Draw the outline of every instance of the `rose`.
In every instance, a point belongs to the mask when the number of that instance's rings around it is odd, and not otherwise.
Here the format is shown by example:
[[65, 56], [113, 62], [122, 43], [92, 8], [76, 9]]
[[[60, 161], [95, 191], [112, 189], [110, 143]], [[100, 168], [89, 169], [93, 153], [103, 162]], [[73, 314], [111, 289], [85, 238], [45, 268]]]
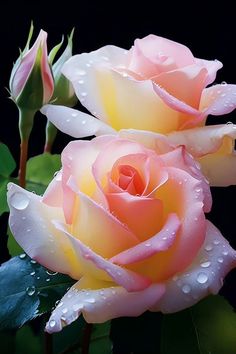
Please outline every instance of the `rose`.
[[205, 213], [211, 209], [211, 196], [209, 187], [194, 160], [183, 147], [173, 148], [165, 136], [146, 132], [123, 130], [117, 136], [108, 135], [99, 137], [89, 141], [72, 141], [62, 152], [62, 168], [54, 178], [42, 197], [27, 191], [14, 184], [9, 184], [8, 199], [10, 210], [10, 227], [15, 238], [28, 255], [51, 270], [68, 274], [78, 281], [67, 293], [53, 312], [46, 328], [48, 332], [60, 331], [63, 325], [71, 323], [82, 313], [88, 322], [101, 322], [120, 316], [136, 316], [147, 310], [167, 312], [174, 312], [190, 306], [210, 293], [217, 293], [221, 286], [223, 277], [236, 263], [236, 253], [215, 227], [205, 219]]
[[113, 46], [106, 46], [93, 52], [73, 56], [64, 66], [63, 73], [72, 83], [76, 93], [81, 102], [91, 113], [117, 130], [127, 128], [148, 130], [160, 133], [168, 133], [172, 131], [203, 125], [208, 114], [219, 115], [231, 112], [236, 106], [236, 85], [223, 84], [205, 88], [215, 80], [217, 70], [223, 66], [219, 61], [209, 61], [195, 58], [189, 49], [183, 45], [154, 35], [150, 35], [142, 39], [135, 40], [134, 45], [129, 51]]

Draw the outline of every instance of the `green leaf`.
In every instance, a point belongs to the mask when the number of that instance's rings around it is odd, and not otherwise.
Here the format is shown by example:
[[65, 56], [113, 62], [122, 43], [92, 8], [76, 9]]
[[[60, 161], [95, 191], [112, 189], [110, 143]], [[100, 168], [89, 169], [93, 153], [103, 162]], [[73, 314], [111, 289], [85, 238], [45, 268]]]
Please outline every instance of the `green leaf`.
[[110, 354], [112, 345], [109, 337], [110, 331], [110, 321], [109, 321], [102, 324], [94, 324], [93, 327], [90, 345], [90, 348], [89, 353], [92, 354]]
[[18, 257], [15, 257], [4, 263], [0, 268], [0, 330], [17, 328], [21, 326], [26, 322], [47, 311], [50, 311], [56, 300], [60, 299], [66, 291], [75, 281], [65, 275], [50, 272], [45, 268], [41, 266], [24, 254], [23, 254]]
[[10, 181], [10, 178], [9, 178], [11, 174], [14, 170], [16, 166], [16, 164], [12, 155], [10, 151], [6, 145], [2, 143], [0, 143], [0, 215], [5, 212], [9, 210], [6, 197], [7, 187], [8, 182]]
[[52, 179], [55, 173], [61, 168], [61, 164], [60, 155], [56, 154], [52, 155], [48, 153], [42, 154], [29, 159], [27, 163], [27, 171], [26, 175], [27, 185], [27, 189], [33, 190], [39, 194], [43, 193], [46, 188]]
[[16, 164], [9, 149], [5, 144], [1, 143], [0, 144], [0, 176], [5, 177], [9, 177], [14, 170], [16, 166]]
[[175, 314], [165, 315], [163, 320], [162, 341], [162, 349], [161, 354], [190, 354], [235, 354], [236, 342], [236, 315], [232, 308], [222, 296], [211, 296], [188, 309]]
[[39, 335], [36, 336], [28, 325], [26, 325], [17, 331], [15, 340], [16, 342], [16, 349], [14, 353], [15, 354], [23, 354], [21, 353], [28, 354], [39, 354], [43, 353], [43, 342]]

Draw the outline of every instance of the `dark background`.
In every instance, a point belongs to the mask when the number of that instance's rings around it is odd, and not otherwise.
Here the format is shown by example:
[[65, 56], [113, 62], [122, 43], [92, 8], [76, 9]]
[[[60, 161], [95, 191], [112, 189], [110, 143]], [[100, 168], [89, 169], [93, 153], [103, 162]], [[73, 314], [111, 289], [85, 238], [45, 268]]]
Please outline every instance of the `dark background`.
[[[18, 47], [24, 48], [31, 20], [34, 20], [35, 32], [34, 40], [41, 28], [48, 32], [48, 45], [49, 49], [60, 41], [62, 34], [68, 34], [75, 26], [74, 45], [74, 53], [94, 50], [106, 44], [112, 44], [129, 49], [135, 38], [141, 38], [151, 33], [171, 39], [184, 44], [191, 49], [195, 57], [207, 59], [217, 59], [223, 62], [224, 67], [219, 71], [216, 82], [236, 83], [236, 38], [235, 13], [227, 1], [219, 2], [220, 6], [213, 2], [190, 2], [186, 5], [180, 2], [171, 3], [171, 1], [161, 2], [140, 1], [134, 2], [122, 2], [80, 1], [21, 1], [19, 3], [3, 2], [0, 17], [1, 50], [0, 59], [0, 140], [8, 145], [14, 156], [18, 159], [19, 153], [19, 137], [17, 128], [18, 120], [17, 110], [13, 103], [7, 99], [8, 95], [6, 90], [13, 62], [18, 58]], [[235, 187], [212, 188], [214, 200], [213, 209], [209, 217], [222, 232], [236, 249], [235, 222], [235, 203], [236, 191]], [[30, 142], [30, 155], [41, 153], [43, 149], [45, 118], [39, 115], [35, 118], [35, 123]], [[223, 292], [233, 304], [236, 300], [236, 274], [234, 270], [226, 279]], [[70, 138], [58, 133], [53, 152], [60, 152]], [[236, 112], [224, 117], [209, 117], [210, 124], [231, 121], [236, 122]]]

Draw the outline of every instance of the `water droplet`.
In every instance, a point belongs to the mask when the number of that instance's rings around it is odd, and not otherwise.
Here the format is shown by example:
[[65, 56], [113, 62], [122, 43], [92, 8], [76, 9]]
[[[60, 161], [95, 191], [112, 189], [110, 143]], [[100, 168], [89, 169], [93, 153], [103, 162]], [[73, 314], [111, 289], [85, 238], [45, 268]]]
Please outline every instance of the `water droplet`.
[[95, 303], [95, 299], [94, 298], [91, 298], [84, 300], [89, 303]]
[[146, 247], [150, 247], [151, 245], [151, 243], [150, 242], [146, 242], [145, 245]]
[[84, 80], [78, 80], [79, 85], [80, 84], [84, 84]]
[[198, 217], [194, 217], [194, 221], [198, 221]]
[[211, 264], [211, 262], [210, 261], [206, 261], [206, 262], [201, 263], [201, 267], [206, 268], [208, 268]]
[[81, 69], [77, 69], [76, 72], [77, 75], [81, 75], [82, 76], [86, 75], [86, 71]]
[[50, 280], [50, 278], [48, 278], [47, 277], [46, 282], [49, 282]]
[[86, 63], [86, 66], [89, 67], [92, 65], [90, 63]]
[[60, 308], [62, 305], [63, 307], [63, 302], [61, 301], [58, 305], [57, 307]]
[[26, 292], [29, 296], [33, 296], [34, 295], [36, 291], [35, 286], [30, 286], [26, 288]]
[[207, 282], [208, 281], [208, 277], [207, 274], [206, 274], [202, 272], [198, 274], [197, 278], [197, 282], [201, 284], [203, 284]]
[[207, 251], [211, 251], [213, 248], [214, 247], [210, 244], [207, 244], [205, 247], [206, 252]]
[[69, 123], [71, 120], [70, 118], [67, 118], [66, 121], [67, 122]]
[[57, 272], [55, 272], [50, 270], [46, 270], [46, 273], [49, 275], [53, 276], [59, 273]]
[[51, 328], [55, 327], [56, 323], [56, 321], [54, 320], [50, 320], [49, 325]]
[[224, 86], [228, 84], [227, 83], [226, 81], [222, 81], [221, 84], [222, 85]]
[[177, 182], [180, 184], [178, 185], [182, 185], [183, 182], [181, 181]]
[[82, 92], [81, 95], [82, 97], [86, 97], [87, 96], [87, 92]]
[[63, 308], [62, 311], [63, 314], [65, 314], [69, 311], [68, 310], [67, 308]]
[[221, 253], [226, 256], [228, 255], [228, 250], [227, 252], [226, 250]]
[[82, 125], [86, 124], [86, 120], [82, 120], [81, 123]]
[[216, 239], [212, 242], [216, 245], [219, 245], [220, 241]]
[[30, 263], [32, 264], [36, 264], [37, 262], [35, 260], [31, 259]]
[[15, 192], [10, 198], [10, 203], [14, 208], [18, 210], [22, 210], [26, 209], [29, 204], [29, 200], [28, 196], [23, 193], [17, 192]]
[[220, 257], [216, 260], [220, 263], [223, 263], [224, 261], [225, 260], [221, 257]]
[[19, 256], [20, 259], [25, 259], [26, 258], [26, 254], [24, 253], [20, 255]]
[[113, 290], [110, 292], [114, 295], [117, 293], [115, 292], [117, 291]]
[[25, 220], [27, 218], [24, 216], [23, 215], [22, 220]]
[[122, 73], [123, 78], [124, 77], [128, 77], [128, 74], [126, 73]]
[[41, 279], [40, 278], [40, 276], [37, 276], [37, 280]]
[[32, 276], [36, 275], [35, 274], [35, 271], [33, 271], [29, 274]]
[[191, 289], [190, 285], [186, 284], [184, 286], [183, 284], [182, 291], [186, 294], [190, 293]]

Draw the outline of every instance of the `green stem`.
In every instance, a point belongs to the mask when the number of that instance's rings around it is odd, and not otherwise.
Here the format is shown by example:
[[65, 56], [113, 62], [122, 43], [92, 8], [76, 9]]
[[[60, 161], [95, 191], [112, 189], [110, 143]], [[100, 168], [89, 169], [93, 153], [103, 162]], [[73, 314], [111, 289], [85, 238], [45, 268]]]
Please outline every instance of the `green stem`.
[[20, 148], [20, 153], [19, 174], [18, 172], [19, 179], [19, 183], [21, 187], [25, 187], [26, 165], [27, 160], [28, 156], [28, 144], [29, 138], [33, 125], [34, 116], [36, 112], [34, 111], [19, 108], [19, 129], [21, 141]]
[[57, 128], [49, 121], [47, 121], [46, 130], [46, 136], [44, 148], [44, 152], [52, 153], [51, 152], [52, 146], [56, 137], [57, 132]]

